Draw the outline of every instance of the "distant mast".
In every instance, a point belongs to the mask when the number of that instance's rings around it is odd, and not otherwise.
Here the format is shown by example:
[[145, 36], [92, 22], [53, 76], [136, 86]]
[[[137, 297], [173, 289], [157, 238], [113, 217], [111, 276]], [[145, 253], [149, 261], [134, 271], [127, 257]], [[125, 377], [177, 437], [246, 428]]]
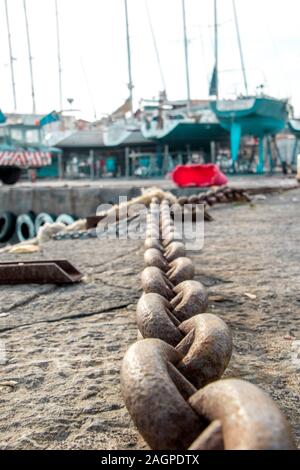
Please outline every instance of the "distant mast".
[[216, 98], [218, 101], [219, 97], [219, 60], [218, 39], [218, 7], [217, 0], [214, 0], [214, 32], [215, 52], [215, 82]]
[[11, 35], [10, 28], [8, 5], [7, 0], [5, 0], [6, 20], [7, 24], [8, 38], [9, 51], [10, 57], [10, 61], [11, 79], [13, 95], [14, 106], [14, 110], [15, 112], [17, 108], [16, 91], [15, 81], [14, 68], [14, 62], [13, 64], [14, 59], [12, 51]]
[[31, 85], [32, 105], [32, 111], [34, 115], [36, 112], [35, 92], [34, 88], [33, 71], [32, 60], [33, 58], [31, 52], [31, 46], [28, 21], [27, 13], [26, 0], [23, 0], [24, 11], [26, 28], [27, 42], [28, 50], [29, 64], [31, 81]]
[[130, 106], [131, 114], [133, 114], [133, 90], [134, 86], [133, 85], [132, 74], [131, 53], [130, 35], [129, 32], [129, 24], [128, 9], [127, 0], [124, 0], [125, 11], [126, 27], [127, 50], [128, 64], [128, 71], [129, 81], [128, 86], [129, 92]]
[[185, 0], [182, 0], [182, 5], [183, 23], [184, 43], [185, 63], [186, 77], [187, 97], [187, 104], [188, 112], [190, 112], [191, 107], [191, 103], [190, 82], [189, 65], [188, 44], [187, 34], [186, 19]]
[[145, 0], [146, 12], [147, 12], [148, 20], [152, 38], [153, 43], [156, 57], [160, 75], [161, 81], [163, 88], [163, 94], [165, 98], [167, 96], [166, 83], [165, 79], [161, 62], [159, 50], [157, 42], [153, 25], [149, 7], [148, 2], [148, 0]]
[[61, 112], [63, 108], [62, 87], [62, 74], [61, 55], [60, 36], [59, 17], [58, 4], [57, 0], [55, 0], [55, 4], [56, 22], [57, 43], [57, 52], [58, 68], [59, 88], [59, 102], [60, 110]]
[[239, 26], [236, 4], [235, 0], [232, 0], [233, 6], [235, 24], [237, 36], [238, 45], [239, 49], [241, 65], [242, 69], [244, 84], [246, 95], [247, 96], [249, 95], [248, 90], [248, 84], [245, 66], [243, 51], [242, 46], [240, 31]]

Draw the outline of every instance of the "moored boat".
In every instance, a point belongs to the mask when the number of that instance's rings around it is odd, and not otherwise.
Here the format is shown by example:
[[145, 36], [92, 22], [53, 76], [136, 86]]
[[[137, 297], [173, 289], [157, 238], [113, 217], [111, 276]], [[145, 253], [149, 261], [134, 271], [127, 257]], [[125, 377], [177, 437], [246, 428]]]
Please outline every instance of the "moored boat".
[[145, 108], [143, 112], [142, 127], [141, 125], [142, 133], [146, 138], [169, 145], [194, 146], [198, 146], [204, 143], [222, 140], [227, 134], [220, 124], [215, 114], [210, 108], [208, 101], [202, 100], [197, 103], [191, 102], [189, 109], [186, 102], [167, 102], [158, 104], [152, 107], [150, 111]]
[[274, 135], [285, 127], [289, 113], [289, 108], [287, 100], [282, 100], [260, 95], [259, 97], [244, 97], [233, 100], [217, 100], [212, 103], [212, 108], [219, 120], [222, 127], [230, 132], [231, 136], [231, 151], [233, 163], [237, 161], [239, 152], [241, 137], [243, 135], [252, 135], [259, 138], [259, 164], [257, 168], [257, 172], [263, 172], [264, 168], [264, 137], [268, 135]]

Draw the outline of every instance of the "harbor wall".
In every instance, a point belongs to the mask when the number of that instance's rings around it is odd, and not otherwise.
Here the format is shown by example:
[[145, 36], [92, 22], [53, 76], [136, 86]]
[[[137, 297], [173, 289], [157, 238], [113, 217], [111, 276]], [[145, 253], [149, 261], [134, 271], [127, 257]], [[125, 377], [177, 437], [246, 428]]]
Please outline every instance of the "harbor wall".
[[98, 206], [102, 203], [109, 203], [114, 204], [118, 202], [119, 195], [126, 196], [130, 199], [141, 194], [141, 189], [129, 187], [119, 190], [116, 188], [111, 189], [107, 188], [83, 187], [37, 187], [33, 188], [29, 187], [0, 187], [0, 212], [6, 211], [10, 211], [18, 215], [31, 211], [37, 213], [46, 212], [58, 216], [59, 214], [66, 213], [78, 217], [84, 217], [95, 214]]
[[[90, 215], [94, 215], [98, 206], [103, 203], [115, 204], [119, 202], [119, 196], [126, 196], [129, 200], [142, 194], [142, 186], [135, 186], [128, 184], [119, 187], [115, 185], [111, 188], [107, 187], [87, 186], [68, 186], [64, 187], [50, 186], [27, 186], [12, 186], [0, 186], [0, 213], [4, 211], [10, 211], [17, 215], [32, 211], [36, 213], [46, 212], [57, 216], [64, 213], [78, 217], [86, 217]], [[185, 194], [190, 195], [196, 191], [193, 188], [185, 190], [175, 189], [170, 190], [177, 195]]]
[[[97, 207], [102, 203], [106, 203], [114, 204], [119, 203], [119, 196], [126, 196], [129, 200], [140, 195], [144, 188], [158, 187], [164, 190], [172, 192], [175, 196], [189, 196], [203, 191], [207, 191], [208, 188], [178, 188], [171, 182], [167, 180], [146, 180], [136, 181], [112, 180], [99, 184], [95, 183], [89, 184], [74, 182], [69, 182], [64, 185], [56, 182], [44, 184], [28, 185], [18, 184], [14, 186], [10, 186], [0, 185], [0, 213], [6, 211], [10, 211], [17, 215], [32, 211], [36, 213], [46, 212], [57, 216], [64, 213], [78, 217], [86, 217], [90, 215], [95, 215]], [[292, 178], [283, 178], [280, 176], [271, 176], [252, 177], [236, 177], [230, 181], [229, 186], [248, 191], [259, 190], [259, 188], [265, 188], [281, 190], [294, 189], [298, 186], [296, 180]]]

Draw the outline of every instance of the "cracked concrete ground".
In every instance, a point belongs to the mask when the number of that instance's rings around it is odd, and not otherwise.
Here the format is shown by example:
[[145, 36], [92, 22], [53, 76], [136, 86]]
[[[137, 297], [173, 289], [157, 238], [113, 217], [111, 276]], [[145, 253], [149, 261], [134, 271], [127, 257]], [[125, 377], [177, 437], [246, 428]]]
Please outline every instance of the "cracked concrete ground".
[[[43, 286], [0, 286], [0, 445], [0, 449], [133, 449], [145, 447], [128, 416], [120, 394], [119, 375], [121, 361], [129, 345], [136, 341], [135, 306], [141, 293], [139, 279], [143, 264], [141, 242], [85, 240], [47, 243], [40, 254], [18, 256], [17, 260], [55, 258], [68, 258], [85, 274], [84, 283], [67, 287]], [[201, 253], [190, 253], [196, 265], [196, 278], [208, 287], [210, 295], [209, 311], [222, 317], [233, 330], [235, 349], [226, 376], [243, 378], [261, 387], [271, 395], [289, 419], [296, 439], [300, 444], [299, 395], [300, 351], [295, 350], [300, 339], [300, 265], [299, 260], [300, 224], [299, 215], [300, 189], [258, 201], [252, 206], [230, 205], [213, 209], [215, 221], [206, 225], [205, 247]], [[17, 259], [15, 254], [0, 256], [1, 261]]]

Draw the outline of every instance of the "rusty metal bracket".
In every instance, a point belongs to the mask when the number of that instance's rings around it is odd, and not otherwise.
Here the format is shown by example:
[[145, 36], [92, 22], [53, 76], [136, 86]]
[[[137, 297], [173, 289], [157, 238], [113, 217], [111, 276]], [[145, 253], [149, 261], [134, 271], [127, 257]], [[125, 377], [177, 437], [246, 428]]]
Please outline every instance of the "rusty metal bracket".
[[46, 260], [42, 261], [7, 262], [3, 263], [0, 263], [0, 284], [26, 284], [30, 283], [41, 284], [70, 284], [80, 282], [83, 276], [83, 274], [78, 270], [67, 260]]

